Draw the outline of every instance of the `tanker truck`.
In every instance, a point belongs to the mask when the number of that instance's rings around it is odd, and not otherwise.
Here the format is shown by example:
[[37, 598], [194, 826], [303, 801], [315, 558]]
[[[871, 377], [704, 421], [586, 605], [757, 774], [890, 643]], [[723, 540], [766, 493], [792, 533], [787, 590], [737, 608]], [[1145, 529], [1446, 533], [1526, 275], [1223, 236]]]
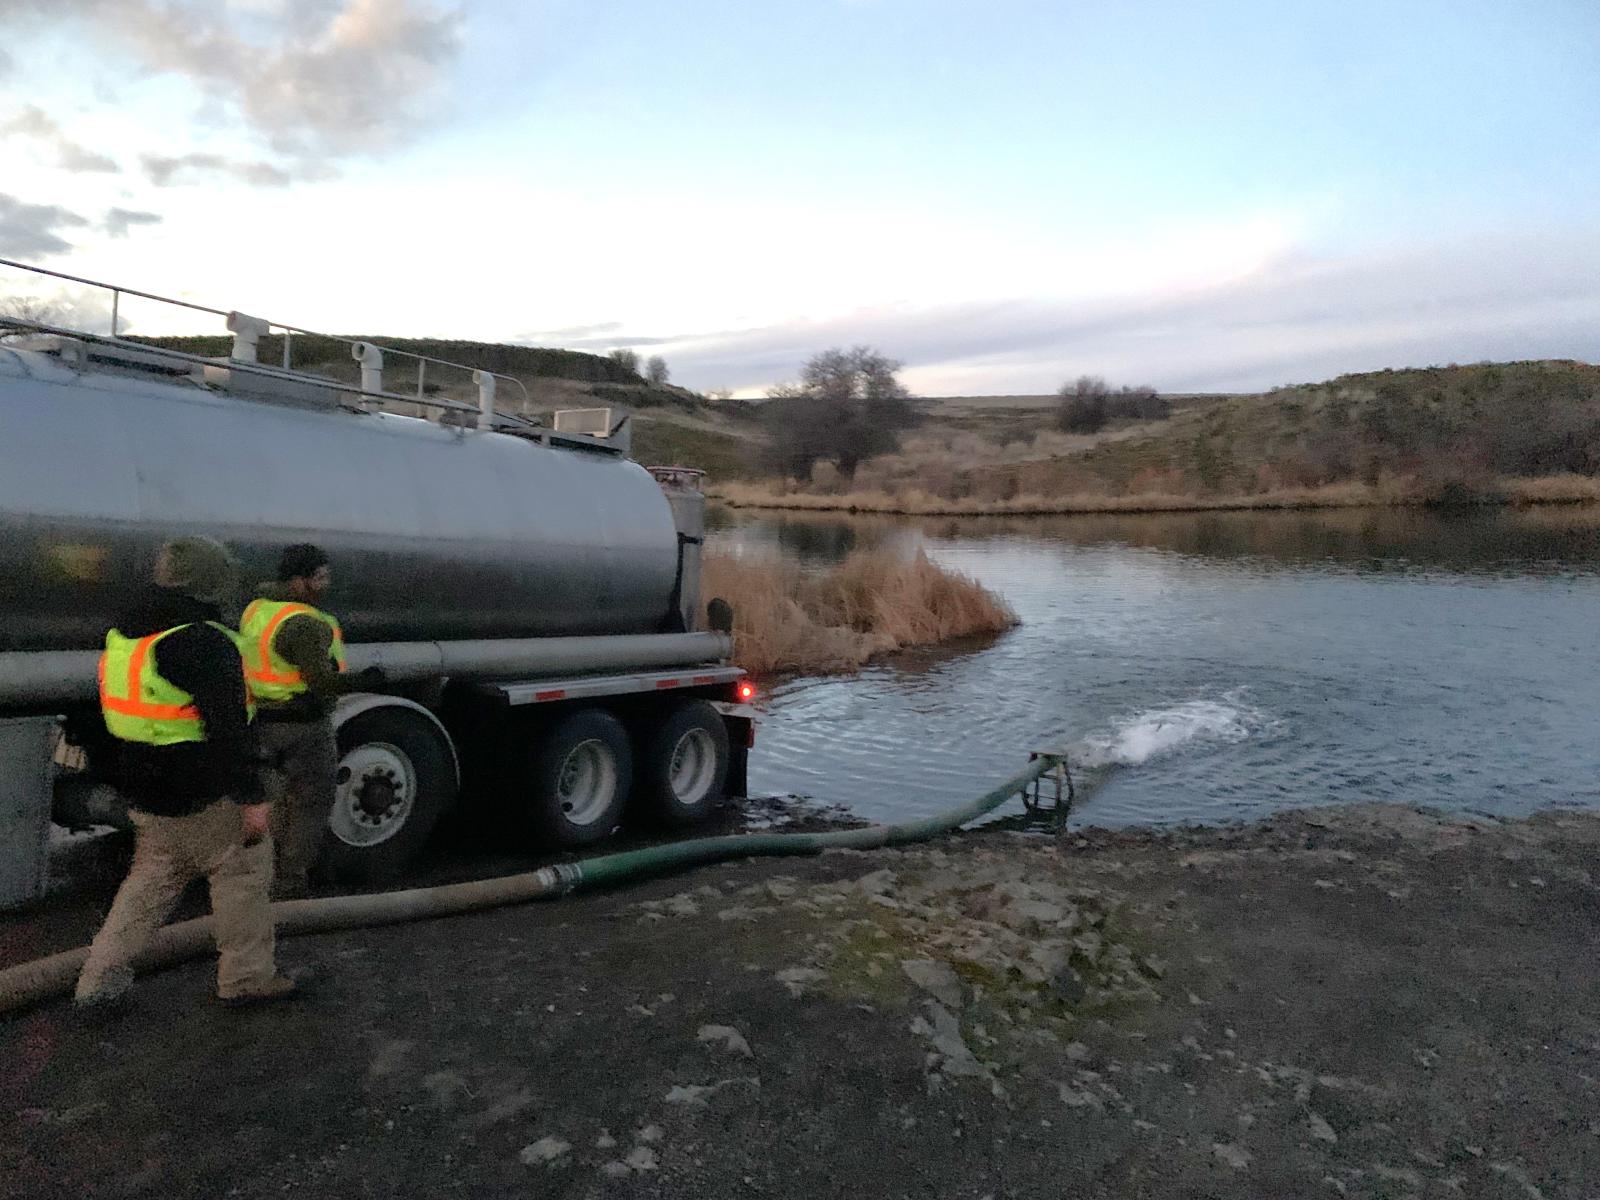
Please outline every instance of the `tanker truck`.
[[[335, 714], [340, 758], [322, 868], [336, 878], [382, 881], [411, 863], [447, 812], [474, 803], [508, 842], [549, 850], [582, 847], [608, 837], [627, 816], [662, 825], [689, 825], [709, 815], [727, 794], [742, 795], [754, 727], [751, 685], [731, 659], [731, 608], [714, 600], [708, 629], [698, 587], [705, 504], [697, 470], [644, 468], [629, 458], [629, 421], [601, 408], [556, 414], [548, 425], [496, 404], [517, 379], [350, 340], [360, 384], [295, 367], [292, 352], [304, 329], [1, 260], [0, 265], [110, 291], [110, 332], [0, 316], [0, 797], [0, 903], [28, 899], [43, 887], [41, 827], [116, 824], [125, 818], [106, 769], [114, 750], [98, 717], [96, 663], [117, 611], [147, 583], [161, 542], [195, 532], [221, 539], [241, 561], [245, 582], [271, 578], [281, 548], [300, 541], [322, 545], [336, 566], [327, 606], [344, 624], [350, 670], [380, 666], [382, 690], [342, 697]], [[214, 358], [135, 341], [119, 333], [118, 309], [130, 295], [223, 317], [233, 337], [230, 357]], [[405, 393], [385, 386], [397, 363], [408, 370]], [[263, 339], [282, 346], [281, 361], [259, 362]], [[462, 386], [438, 388], [454, 371]]]

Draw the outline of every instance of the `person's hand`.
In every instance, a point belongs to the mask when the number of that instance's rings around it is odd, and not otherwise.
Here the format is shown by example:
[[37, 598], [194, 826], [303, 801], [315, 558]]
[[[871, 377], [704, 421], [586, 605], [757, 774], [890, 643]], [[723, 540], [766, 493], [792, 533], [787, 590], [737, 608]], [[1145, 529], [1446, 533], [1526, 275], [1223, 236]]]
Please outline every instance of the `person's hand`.
[[374, 665], [365, 668], [355, 674], [354, 680], [361, 688], [379, 688], [385, 685], [388, 679], [386, 672], [379, 666]]
[[259, 843], [268, 835], [271, 804], [264, 802], [242, 807], [242, 813], [245, 838], [245, 845], [252, 846]]

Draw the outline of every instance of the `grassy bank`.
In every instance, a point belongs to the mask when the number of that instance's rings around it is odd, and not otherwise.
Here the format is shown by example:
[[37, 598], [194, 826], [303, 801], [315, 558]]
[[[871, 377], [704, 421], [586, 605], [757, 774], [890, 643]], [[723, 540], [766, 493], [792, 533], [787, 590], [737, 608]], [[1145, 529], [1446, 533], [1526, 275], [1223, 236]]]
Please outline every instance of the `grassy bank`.
[[821, 574], [807, 574], [794, 565], [770, 559], [747, 559], [713, 551], [706, 553], [702, 595], [729, 597], [735, 609], [735, 656], [740, 665], [757, 674], [785, 671], [825, 673], [853, 670], [877, 655], [908, 647], [930, 645], [965, 636], [997, 633], [1016, 624], [1016, 617], [1005, 602], [965, 575], [939, 567], [922, 554], [908, 560], [884, 551], [860, 551]]
[[1600, 478], [1568, 474], [1535, 478], [1503, 479], [1469, 488], [1411, 479], [1382, 480], [1374, 484], [1347, 482], [1315, 487], [1285, 488], [1251, 494], [1207, 495], [1154, 491], [1123, 494], [1017, 495], [1007, 499], [986, 499], [972, 496], [949, 500], [916, 488], [899, 491], [853, 491], [834, 494], [785, 490], [781, 484], [725, 483], [713, 488], [714, 497], [732, 507], [809, 511], [833, 511], [925, 516], [990, 516], [1207, 511], [1297, 510], [1411, 506], [1571, 504], [1600, 502]]

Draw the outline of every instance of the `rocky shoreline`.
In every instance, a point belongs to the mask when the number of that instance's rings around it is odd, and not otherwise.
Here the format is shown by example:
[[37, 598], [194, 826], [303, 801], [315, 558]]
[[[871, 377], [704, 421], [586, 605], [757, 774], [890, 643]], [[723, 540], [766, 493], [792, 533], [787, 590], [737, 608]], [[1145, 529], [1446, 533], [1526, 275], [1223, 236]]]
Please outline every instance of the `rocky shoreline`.
[[902, 850], [735, 863], [618, 892], [413, 926], [330, 935], [287, 943], [284, 956], [318, 968], [318, 990], [300, 1006], [243, 1015], [206, 1005], [207, 968], [197, 964], [143, 981], [136, 1010], [113, 1028], [85, 1026], [59, 1005], [0, 1026], [0, 1174], [29, 1196], [169, 1195], [934, 1196], [1348, 1196], [1587, 1197], [1600, 1173], [1600, 972], [1593, 953], [1600, 816], [1562, 810], [1515, 822], [1359, 806], [1287, 813], [1253, 826], [1154, 831], [1077, 829], [1060, 838], [992, 829]]

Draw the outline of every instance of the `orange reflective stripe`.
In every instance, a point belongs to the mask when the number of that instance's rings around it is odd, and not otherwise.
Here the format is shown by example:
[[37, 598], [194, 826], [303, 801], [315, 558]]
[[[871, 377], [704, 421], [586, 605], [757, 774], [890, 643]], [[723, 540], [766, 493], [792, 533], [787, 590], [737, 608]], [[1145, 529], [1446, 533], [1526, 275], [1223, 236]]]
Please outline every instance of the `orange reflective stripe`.
[[151, 635], [137, 641], [129, 662], [125, 695], [131, 700], [137, 701], [141, 694], [140, 683], [146, 659], [158, 635]]
[[119, 696], [111, 693], [106, 676], [106, 655], [102, 655], [98, 669], [102, 706], [110, 711], [132, 717], [156, 720], [200, 720], [199, 710], [194, 705], [177, 705], [149, 703], [141, 699], [142, 689], [140, 683], [145, 662], [155, 643], [168, 631], [137, 640], [130, 659], [125, 681], [125, 695]]
[[[282, 673], [274, 672], [271, 667], [271, 652], [273, 640], [279, 626], [289, 617], [295, 615], [316, 615], [308, 605], [287, 604], [277, 612], [262, 633], [257, 648], [259, 663], [257, 667], [247, 669], [247, 674], [250, 679], [263, 683], [291, 685], [303, 682], [302, 673], [298, 670]], [[243, 620], [248, 620], [249, 614], [248, 609]]]
[[193, 706], [151, 704], [136, 700], [129, 700], [113, 697], [102, 697], [102, 706], [111, 711], [127, 716], [157, 720], [200, 720], [198, 709]]

